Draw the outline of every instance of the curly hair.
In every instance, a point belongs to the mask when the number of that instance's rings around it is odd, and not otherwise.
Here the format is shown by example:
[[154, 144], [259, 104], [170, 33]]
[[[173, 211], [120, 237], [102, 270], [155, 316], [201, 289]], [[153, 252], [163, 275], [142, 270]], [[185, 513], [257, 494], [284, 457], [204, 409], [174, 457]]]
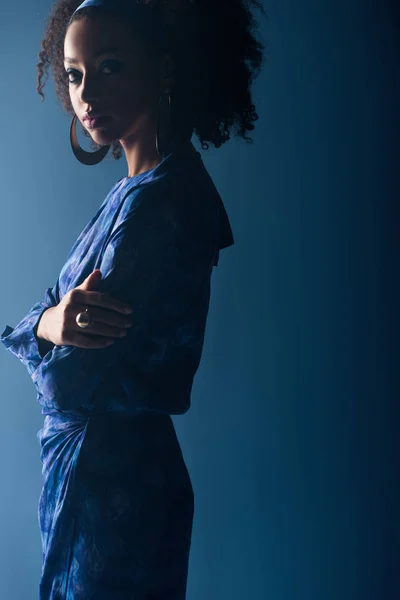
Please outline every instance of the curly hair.
[[[264, 44], [253, 35], [258, 24], [251, 11], [252, 5], [265, 13], [261, 3], [256, 0], [135, 0], [154, 10], [160, 11], [167, 28], [168, 50], [175, 65], [174, 111], [171, 122], [189, 121], [191, 129], [199, 139], [203, 150], [209, 150], [209, 142], [218, 148], [230, 139], [232, 130], [234, 135], [240, 136], [248, 142], [254, 141], [245, 133], [254, 129], [253, 123], [259, 118], [251, 95], [251, 85], [263, 65]], [[72, 14], [80, 4], [82, 0], [56, 0], [46, 21], [37, 68], [37, 91], [44, 101], [43, 80], [51, 66], [55, 84], [56, 96], [68, 114], [74, 115], [69, 93], [68, 76], [64, 69], [64, 40]], [[95, 17], [100, 13], [93, 6], [81, 10], [73, 17], [74, 21], [86, 16]], [[136, 29], [135, 35], [142, 36], [147, 51], [154, 54], [158, 51], [153, 40], [146, 39], [143, 33]], [[113, 159], [120, 159], [123, 148], [118, 140], [112, 143]], [[92, 139], [91, 148], [97, 150], [98, 146]], [[90, 136], [86, 129], [82, 127], [83, 135]]]

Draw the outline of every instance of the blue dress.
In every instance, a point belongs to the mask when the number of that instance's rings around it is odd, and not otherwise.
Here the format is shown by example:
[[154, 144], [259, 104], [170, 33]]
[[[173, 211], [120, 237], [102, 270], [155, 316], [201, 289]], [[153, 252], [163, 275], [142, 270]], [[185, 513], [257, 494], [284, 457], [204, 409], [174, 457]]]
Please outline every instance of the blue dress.
[[[200, 363], [209, 305], [211, 275], [221, 249], [234, 244], [226, 209], [198, 153], [191, 143], [175, 146], [156, 168], [116, 183], [73, 245], [54, 287], [46, 290], [43, 301], [36, 303], [14, 329], [7, 325], [0, 338], [5, 347], [25, 365], [35, 386], [45, 423], [38, 433], [43, 477], [38, 513], [42, 542], [42, 570], [39, 588], [39, 600], [181, 600], [185, 599], [194, 507], [194, 493], [171, 417], [189, 411], [193, 379]], [[45, 309], [58, 304], [69, 290], [78, 286], [96, 268], [103, 274], [98, 288], [134, 308], [130, 316], [134, 323], [126, 336], [107, 348], [97, 349], [53, 345], [41, 355], [35, 330]]]

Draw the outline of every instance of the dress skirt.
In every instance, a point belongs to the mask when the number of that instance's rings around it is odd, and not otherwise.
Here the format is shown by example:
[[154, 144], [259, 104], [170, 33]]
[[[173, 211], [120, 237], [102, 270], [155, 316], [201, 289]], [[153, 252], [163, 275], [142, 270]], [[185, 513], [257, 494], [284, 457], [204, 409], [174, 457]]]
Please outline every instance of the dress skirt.
[[74, 413], [59, 412], [45, 416], [43, 428], [37, 434], [41, 449], [43, 488], [39, 499], [38, 516], [42, 542], [42, 570], [39, 588], [39, 600], [185, 600], [194, 509], [193, 489], [171, 417], [160, 413], [143, 412], [132, 418], [113, 415], [86, 415]]

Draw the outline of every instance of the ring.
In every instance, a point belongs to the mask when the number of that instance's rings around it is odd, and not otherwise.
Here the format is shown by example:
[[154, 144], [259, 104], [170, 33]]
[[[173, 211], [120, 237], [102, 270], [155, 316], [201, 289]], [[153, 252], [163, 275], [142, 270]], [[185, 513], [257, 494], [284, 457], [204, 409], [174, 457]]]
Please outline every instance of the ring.
[[84, 312], [77, 313], [76, 320], [77, 325], [81, 328], [86, 328], [91, 324], [92, 320], [89, 313], [89, 309], [90, 308], [86, 307]]

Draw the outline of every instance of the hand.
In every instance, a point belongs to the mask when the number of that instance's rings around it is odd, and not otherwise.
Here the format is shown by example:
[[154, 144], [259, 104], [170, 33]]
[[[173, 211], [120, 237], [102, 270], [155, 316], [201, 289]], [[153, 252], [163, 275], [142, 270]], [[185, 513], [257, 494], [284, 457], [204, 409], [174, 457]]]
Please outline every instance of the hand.
[[[131, 318], [125, 313], [125, 308], [131, 308], [122, 302], [114, 298], [107, 293], [96, 291], [101, 275], [100, 270], [94, 270], [81, 285], [67, 292], [59, 304], [46, 310], [42, 315], [37, 330], [38, 337], [46, 340], [58, 346], [63, 345], [70, 345], [82, 348], [103, 348], [115, 342], [115, 338], [121, 338], [120, 332], [126, 333], [126, 329], [132, 325]], [[89, 306], [92, 323], [85, 329], [80, 328], [76, 322], [77, 313], [85, 311], [85, 306]]]

